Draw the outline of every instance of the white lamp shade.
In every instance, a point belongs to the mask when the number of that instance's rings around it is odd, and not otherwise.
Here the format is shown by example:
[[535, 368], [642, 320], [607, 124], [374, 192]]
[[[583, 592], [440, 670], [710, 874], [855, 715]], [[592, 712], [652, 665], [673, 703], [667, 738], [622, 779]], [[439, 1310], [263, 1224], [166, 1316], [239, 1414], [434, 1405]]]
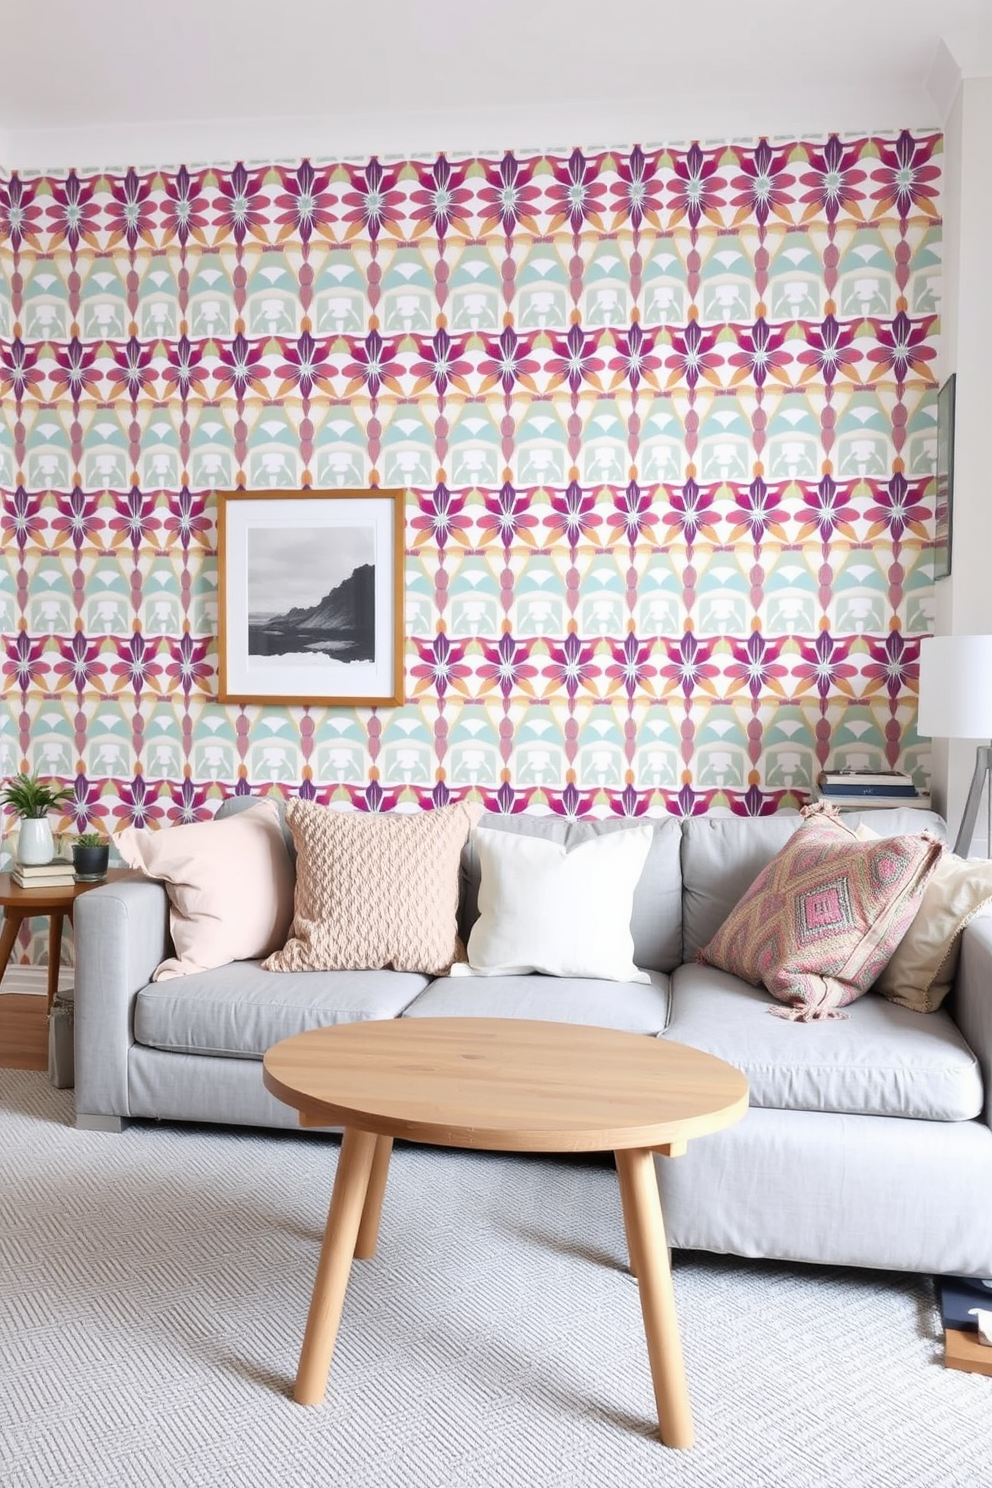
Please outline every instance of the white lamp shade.
[[923, 639], [920, 644], [918, 733], [933, 737], [953, 739], [992, 739], [992, 635], [956, 635]]

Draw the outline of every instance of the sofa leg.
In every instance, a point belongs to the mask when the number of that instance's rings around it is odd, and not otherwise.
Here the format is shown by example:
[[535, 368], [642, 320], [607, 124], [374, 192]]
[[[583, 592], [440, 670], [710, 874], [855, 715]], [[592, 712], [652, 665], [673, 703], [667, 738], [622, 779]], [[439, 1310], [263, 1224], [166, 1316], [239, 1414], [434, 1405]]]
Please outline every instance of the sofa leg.
[[122, 1132], [125, 1124], [125, 1118], [109, 1115], [81, 1113], [77, 1112], [75, 1121], [76, 1129], [88, 1131], [98, 1131], [118, 1134]]

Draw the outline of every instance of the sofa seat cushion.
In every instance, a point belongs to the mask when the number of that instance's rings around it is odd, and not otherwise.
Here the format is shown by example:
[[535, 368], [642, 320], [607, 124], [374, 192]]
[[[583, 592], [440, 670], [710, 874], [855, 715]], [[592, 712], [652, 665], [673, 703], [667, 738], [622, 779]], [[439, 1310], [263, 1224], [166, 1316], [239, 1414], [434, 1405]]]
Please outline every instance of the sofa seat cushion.
[[672, 978], [672, 1013], [665, 1036], [720, 1057], [741, 1070], [749, 1080], [751, 1105], [758, 1107], [950, 1121], [969, 1120], [980, 1114], [983, 1106], [983, 1083], [977, 1060], [950, 1017], [942, 1010], [922, 1016], [870, 992], [848, 1007], [849, 1019], [799, 1024], [768, 1016], [769, 995], [729, 974], [700, 964], [679, 967]]
[[670, 979], [667, 974], [650, 971], [648, 984], [624, 983], [588, 978], [561, 978], [536, 974], [476, 979], [442, 978], [435, 981], [404, 1010], [404, 1017], [499, 1017], [541, 1020], [591, 1025], [652, 1035], [662, 1032], [668, 1020]]
[[267, 1049], [282, 1039], [315, 1027], [397, 1017], [430, 981], [425, 975], [382, 970], [271, 973], [262, 970], [258, 961], [246, 961], [177, 979], [149, 984], [137, 994], [134, 1019], [135, 1042], [164, 1051], [261, 1059]]

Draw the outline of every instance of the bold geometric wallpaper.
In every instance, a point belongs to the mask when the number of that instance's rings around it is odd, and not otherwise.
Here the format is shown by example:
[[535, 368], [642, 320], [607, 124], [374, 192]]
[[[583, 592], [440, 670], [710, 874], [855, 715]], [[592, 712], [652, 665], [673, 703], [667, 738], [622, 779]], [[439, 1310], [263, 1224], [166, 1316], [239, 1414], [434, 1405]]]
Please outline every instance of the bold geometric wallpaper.
[[[76, 803], [62, 825], [163, 824], [209, 816], [223, 795], [269, 787], [369, 809], [426, 808], [473, 790], [493, 810], [547, 809], [565, 813], [764, 812], [797, 803], [824, 762], [909, 767], [925, 782], [930, 746], [915, 735], [917, 641], [933, 628], [932, 495], [940, 260], [940, 135], [899, 135], [469, 158], [252, 165], [6, 179], [0, 184], [0, 486], [3, 492], [1, 773], [27, 765], [75, 784]], [[385, 710], [217, 704], [216, 489], [375, 486], [406, 487], [406, 706]]]

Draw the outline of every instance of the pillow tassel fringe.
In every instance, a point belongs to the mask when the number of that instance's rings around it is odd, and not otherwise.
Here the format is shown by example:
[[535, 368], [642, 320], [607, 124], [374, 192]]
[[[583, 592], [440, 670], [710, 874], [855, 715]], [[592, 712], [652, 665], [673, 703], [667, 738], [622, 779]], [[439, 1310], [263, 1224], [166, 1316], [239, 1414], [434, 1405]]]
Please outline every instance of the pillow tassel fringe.
[[841, 814], [836, 805], [824, 799], [822, 799], [804, 806], [799, 813], [804, 820], [814, 818], [818, 816], [825, 816], [832, 820], [840, 820]]
[[839, 1009], [819, 1005], [811, 1006], [804, 1004], [800, 1005], [780, 1006], [769, 1007], [765, 1011], [773, 1016], [790, 1021], [808, 1023], [814, 1021], [839, 1020], [847, 1020], [851, 1015]]

